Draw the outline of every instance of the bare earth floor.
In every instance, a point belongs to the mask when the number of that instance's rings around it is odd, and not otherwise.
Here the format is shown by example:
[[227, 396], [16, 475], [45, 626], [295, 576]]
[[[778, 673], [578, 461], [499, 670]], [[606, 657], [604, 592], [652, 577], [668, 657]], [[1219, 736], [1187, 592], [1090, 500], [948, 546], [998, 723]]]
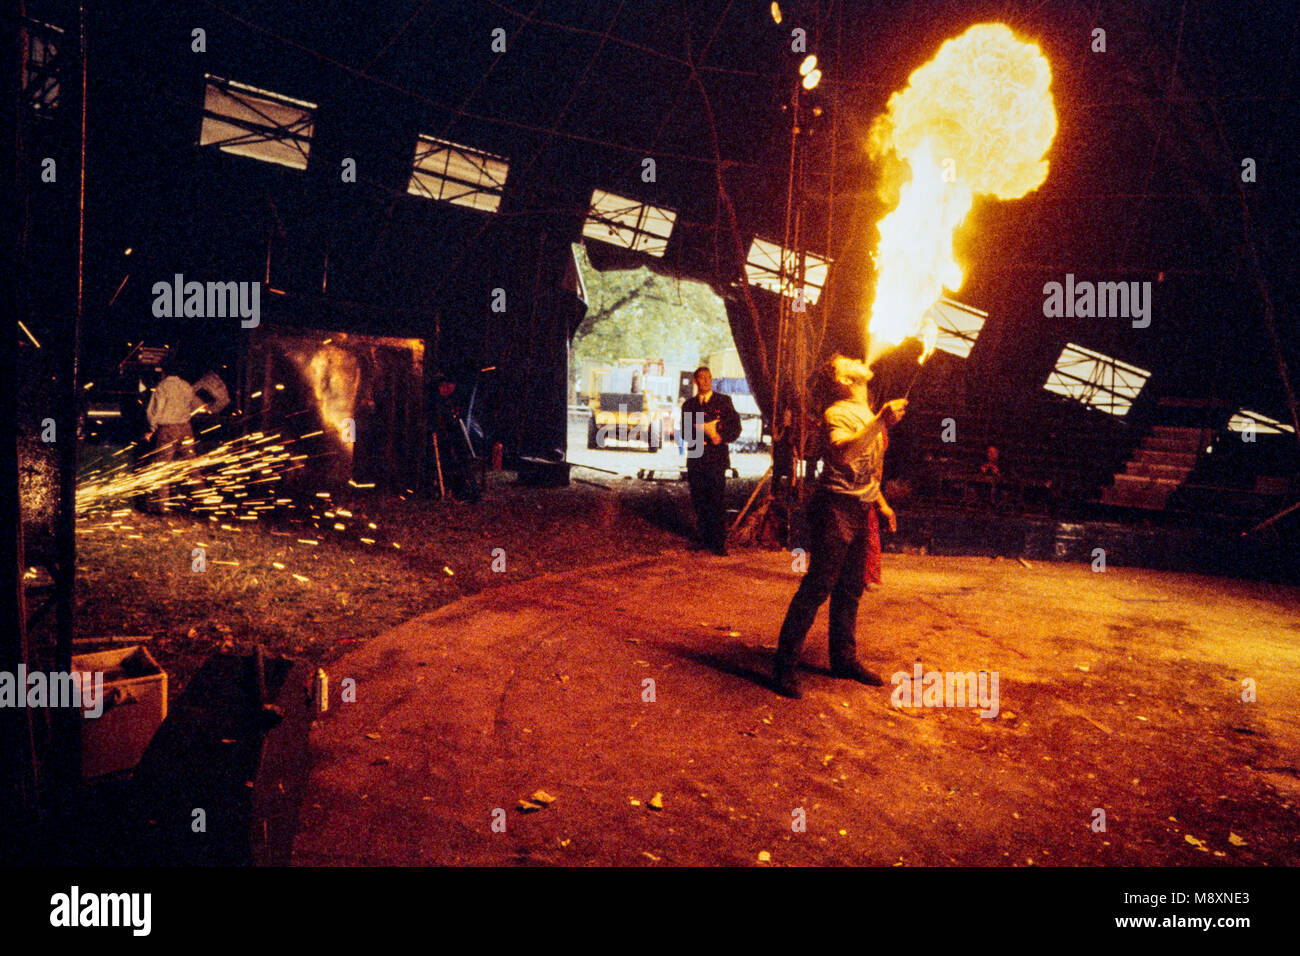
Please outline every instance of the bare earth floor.
[[[751, 551], [730, 556], [664, 555], [495, 588], [400, 625], [330, 665], [331, 709], [312, 730], [315, 761], [295, 849], [298, 864], [475, 864], [752, 865], [862, 864], [867, 865], [1296, 865], [1300, 854], [1300, 592], [1293, 588], [1140, 570], [953, 557], [886, 555], [886, 586], [864, 596], [858, 632], [860, 658], [887, 679], [876, 689], [831, 678], [827, 669], [824, 608], [804, 649], [803, 700], [779, 699], [767, 686], [771, 648], [799, 576], [784, 553]], [[920, 661], [925, 671], [997, 671], [1000, 711], [991, 720], [966, 707], [892, 707], [890, 676]], [[544, 809], [522, 813], [516, 805], [539, 789], [556, 798]], [[356, 679], [356, 703], [340, 703], [339, 690], [345, 677]], [[1242, 701], [1246, 681], [1254, 681], [1256, 702]]]

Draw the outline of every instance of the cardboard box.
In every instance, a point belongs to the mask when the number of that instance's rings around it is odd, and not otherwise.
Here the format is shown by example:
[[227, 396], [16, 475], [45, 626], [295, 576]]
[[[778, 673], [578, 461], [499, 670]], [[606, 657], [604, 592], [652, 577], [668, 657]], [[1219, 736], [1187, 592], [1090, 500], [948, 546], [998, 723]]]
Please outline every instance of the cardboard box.
[[81, 766], [83, 780], [118, 771], [134, 769], [167, 714], [168, 695], [166, 674], [142, 645], [72, 656], [72, 671], [103, 674], [101, 714], [94, 718], [83, 708], [81, 726]]

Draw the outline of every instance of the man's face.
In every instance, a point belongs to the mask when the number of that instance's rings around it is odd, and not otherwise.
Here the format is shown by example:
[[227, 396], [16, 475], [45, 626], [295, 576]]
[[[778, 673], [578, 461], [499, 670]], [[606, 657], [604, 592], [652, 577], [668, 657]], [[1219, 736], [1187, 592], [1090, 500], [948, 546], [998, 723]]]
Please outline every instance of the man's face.
[[837, 381], [843, 386], [851, 391], [855, 391], [860, 386], [864, 391], [873, 374], [869, 368], [863, 363], [848, 357], [841, 356], [835, 360], [835, 373]]
[[711, 371], [707, 369], [702, 369], [695, 374], [694, 379], [699, 393], [704, 394], [711, 391], [712, 383], [712, 378]]

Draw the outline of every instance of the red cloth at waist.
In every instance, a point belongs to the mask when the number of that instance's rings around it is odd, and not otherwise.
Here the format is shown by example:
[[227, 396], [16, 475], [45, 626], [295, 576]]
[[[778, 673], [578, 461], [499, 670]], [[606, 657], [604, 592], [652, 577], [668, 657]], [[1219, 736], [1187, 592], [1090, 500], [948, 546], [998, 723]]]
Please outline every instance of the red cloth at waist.
[[[882, 576], [882, 551], [881, 547], [879, 511], [878, 507], [873, 503], [868, 515], [868, 547], [865, 564], [865, 583], [869, 585], [874, 584], [879, 585], [883, 583]], [[883, 443], [882, 454], [888, 448], [889, 440], [887, 429], [883, 435]]]
[[865, 564], [865, 584], [882, 584], [882, 568], [879, 511], [874, 505], [869, 509], [868, 522], [868, 546]]

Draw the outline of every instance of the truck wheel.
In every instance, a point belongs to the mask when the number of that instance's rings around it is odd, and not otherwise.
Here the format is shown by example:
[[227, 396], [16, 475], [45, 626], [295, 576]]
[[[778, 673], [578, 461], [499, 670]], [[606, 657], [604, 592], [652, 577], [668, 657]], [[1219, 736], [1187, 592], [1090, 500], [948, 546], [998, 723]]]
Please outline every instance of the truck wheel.
[[597, 449], [600, 447], [598, 443], [598, 429], [594, 417], [589, 419], [587, 445], [588, 449]]
[[648, 445], [648, 449], [651, 454], [656, 453], [660, 450], [662, 443], [662, 424], [659, 422], [652, 422], [649, 428]]

